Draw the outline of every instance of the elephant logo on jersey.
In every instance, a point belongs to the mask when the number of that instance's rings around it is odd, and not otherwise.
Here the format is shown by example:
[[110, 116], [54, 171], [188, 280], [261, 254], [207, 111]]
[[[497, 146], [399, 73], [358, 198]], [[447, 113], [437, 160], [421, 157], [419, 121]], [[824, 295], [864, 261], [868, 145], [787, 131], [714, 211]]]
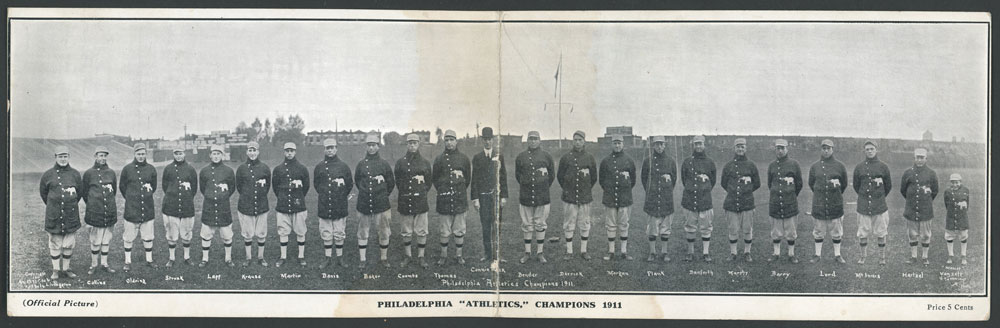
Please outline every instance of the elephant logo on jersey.
[[416, 175], [411, 178], [416, 181], [417, 184], [421, 184], [425, 183], [425, 180], [423, 175]]
[[666, 183], [670, 183], [672, 180], [671, 175], [669, 174], [663, 174], [662, 177], [664, 178], [665, 182]]
[[148, 192], [152, 192], [152, 187], [150, 183], [145, 183], [143, 184], [142, 184], [141, 188]]
[[62, 188], [62, 191], [70, 195], [75, 195], [76, 193], [76, 188], [74, 187], [69, 187], [65, 188]]
[[338, 187], [343, 186], [345, 186], [345, 182], [344, 178], [335, 178], [337, 179], [333, 179], [333, 183], [334, 181]]
[[384, 183], [385, 181], [383, 176], [381, 175], [376, 175], [378, 176], [374, 176], [373, 179], [374, 180], [378, 183]]
[[696, 175], [696, 178], [704, 182], [707, 181], [709, 181], [709, 177], [705, 174], [700, 174]]
[[630, 173], [627, 171], [621, 171], [620, 174], [625, 179], [631, 178], [630, 177]]
[[876, 185], [881, 186], [884, 182], [884, 180], [880, 177], [876, 177], [878, 178], [874, 178], [873, 181]]
[[924, 192], [926, 194], [930, 194], [932, 192], [931, 188], [928, 187], [930, 186], [919, 186], [920, 190]]
[[190, 182], [185, 181], [180, 183], [180, 187], [181, 187], [185, 190], [189, 190], [191, 189], [191, 185]]
[[838, 179], [830, 179], [829, 182], [835, 187], [840, 187], [841, 185], [840, 180]]
[[262, 187], [266, 186], [267, 182], [267, 180], [262, 178], [256, 181], [256, 184]]
[[114, 187], [113, 184], [105, 184], [101, 186], [103, 187], [102, 188], [107, 190], [108, 192], [112, 192], [114, 191]]
[[290, 181], [290, 186], [293, 188], [299, 188], [303, 186], [302, 181], [300, 180], [294, 180]]
[[747, 184], [751, 183], [752, 179], [752, 178], [748, 176], [744, 176], [739, 178], [739, 181], [745, 184]]
[[464, 178], [464, 176], [463, 171], [459, 170], [452, 170], [451, 173], [452, 176], [457, 179], [460, 178]]
[[229, 191], [228, 184], [224, 183], [218, 183], [220, 184], [215, 184], [215, 185], [219, 190], [224, 192], [224, 191]]
[[956, 205], [961, 209], [966, 209], [968, 205], [967, 206], [967, 201], [961, 201], [956, 203]]
[[784, 178], [780, 179], [788, 184], [793, 184], [795, 182], [795, 178], [793, 177], [782, 177]]
[[589, 168], [584, 168], [579, 170], [580, 174], [584, 176], [589, 176], [590, 173]]
[[541, 167], [535, 170], [538, 171], [541, 176], [547, 176], [548, 174], [548, 169], [545, 167]]

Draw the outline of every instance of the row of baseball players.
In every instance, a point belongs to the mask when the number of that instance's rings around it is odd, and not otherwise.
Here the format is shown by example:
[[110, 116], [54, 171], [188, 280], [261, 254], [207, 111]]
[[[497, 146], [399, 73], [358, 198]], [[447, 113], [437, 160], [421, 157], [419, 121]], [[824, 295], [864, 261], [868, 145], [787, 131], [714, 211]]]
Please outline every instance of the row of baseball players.
[[[407, 152], [393, 170], [379, 155], [379, 136], [368, 136], [366, 157], [356, 165], [353, 177], [347, 164], [337, 158], [337, 140], [324, 140], [326, 158], [314, 168], [312, 183], [318, 194], [319, 227], [326, 258], [319, 268], [330, 266], [335, 247], [338, 265], [346, 266], [342, 254], [351, 189], [358, 187], [358, 241], [361, 268], [365, 266], [369, 227], [376, 222], [382, 263], [386, 265], [391, 222], [389, 195], [398, 186], [398, 210], [401, 214], [406, 266], [412, 259], [411, 243], [415, 233], [420, 266], [427, 267], [424, 255], [427, 234], [428, 194], [432, 185], [437, 189], [441, 252], [438, 264], [444, 264], [452, 237], [455, 241], [457, 262], [463, 263], [462, 250], [468, 197], [481, 215], [485, 261], [496, 259], [497, 236], [492, 232], [507, 198], [505, 159], [495, 150], [492, 128], [483, 128], [484, 149], [470, 160], [458, 150], [455, 131], [445, 131], [445, 151], [431, 164], [419, 154], [419, 138], [407, 135]], [[231, 266], [232, 220], [229, 197], [239, 191], [237, 211], [246, 250], [245, 267], [251, 263], [253, 242], [256, 237], [258, 264], [268, 266], [263, 254], [267, 231], [268, 193], [272, 188], [277, 196], [276, 212], [281, 256], [274, 265], [281, 266], [286, 260], [289, 234], [296, 233], [299, 264], [306, 265], [304, 254], [307, 212], [304, 199], [310, 187], [309, 171], [295, 159], [295, 143], [284, 144], [285, 160], [272, 170], [258, 159], [259, 145], [251, 141], [247, 151], [248, 160], [235, 171], [222, 163], [222, 147], [212, 147], [212, 162], [198, 173], [185, 161], [183, 149], [174, 150], [174, 162], [163, 169], [163, 212], [169, 251], [168, 267], [174, 265], [177, 240], [183, 243], [185, 263], [191, 264], [189, 248], [193, 229], [195, 192], [200, 190], [204, 197], [202, 216], [202, 266], [206, 265], [212, 238], [217, 230], [225, 243], [225, 263]], [[558, 179], [565, 211], [563, 226], [567, 260], [572, 258], [575, 229], [580, 231], [580, 257], [591, 259], [587, 253], [593, 185], [598, 182], [604, 191], [603, 203], [607, 211], [605, 223], [609, 243], [605, 261], [615, 257], [616, 240], [620, 244], [621, 258], [630, 259], [627, 248], [632, 190], [638, 178], [633, 160], [625, 153], [622, 136], [612, 136], [612, 151], [599, 166], [585, 148], [585, 135], [581, 130], [573, 134], [573, 149], [560, 159], [557, 171], [551, 155], [541, 149], [538, 131], [528, 134], [528, 148], [516, 157], [515, 177], [520, 186], [519, 207], [526, 252], [519, 262], [530, 260], [534, 241], [539, 262], [546, 262], [543, 251], [550, 202], [549, 187]], [[40, 191], [46, 206], [46, 229], [55, 280], [61, 273], [75, 278], [69, 265], [76, 232], [80, 225], [77, 202], [84, 199], [92, 253], [91, 275], [98, 267], [113, 273], [107, 262], [108, 248], [117, 212], [115, 196], [119, 189], [125, 197], [125, 272], [130, 269], [132, 243], [137, 235], [142, 237], [147, 265], [153, 267], [152, 253], [154, 208], [152, 195], [156, 188], [156, 169], [145, 161], [145, 144], [134, 146], [134, 161], [122, 169], [121, 180], [106, 165], [107, 148], [95, 149], [95, 165], [82, 176], [68, 164], [68, 148], [56, 147], [56, 165], [41, 178]], [[712, 261], [708, 252], [713, 226], [711, 191], [716, 183], [716, 165], [705, 156], [705, 137], [697, 136], [691, 140], [694, 153], [681, 164], [688, 261], [693, 260], [695, 237], [701, 235], [703, 260]], [[840, 253], [846, 170], [833, 156], [833, 142], [824, 139], [821, 159], [811, 167], [807, 183], [814, 192], [813, 206], [815, 250], [813, 263], [820, 258], [823, 240], [827, 233], [833, 238], [835, 261], [845, 262]], [[643, 209], [650, 217], [646, 230], [650, 245], [649, 261], [656, 260], [657, 237], [664, 262], [670, 260], [665, 245], [671, 233], [676, 164], [665, 151], [665, 139], [657, 135], [642, 166], [641, 180], [647, 193]], [[885, 199], [892, 187], [888, 167], [877, 158], [877, 143], [868, 140], [865, 145], [866, 160], [855, 167], [853, 186], [858, 195], [859, 241], [862, 251], [858, 263], [864, 263], [869, 235], [877, 238], [884, 264], [888, 217]], [[787, 157], [787, 141], [778, 138], [775, 143], [776, 159], [768, 168], [769, 210], [775, 261], [779, 258], [781, 239], [787, 240], [789, 260], [797, 264], [794, 249], [798, 211], [797, 196], [804, 183], [798, 163]], [[745, 157], [746, 139], [738, 138], [735, 143], [735, 158], [724, 166], [720, 185], [728, 192], [723, 206], [727, 213], [731, 259], [736, 261], [739, 236], [744, 236], [744, 258], [749, 262], [754, 210], [753, 192], [761, 186], [757, 167]], [[926, 150], [916, 149], [914, 166], [904, 173], [902, 185], [912, 262], [916, 261], [918, 243], [923, 245], [923, 259], [926, 264], [933, 213], [932, 202], [938, 191], [936, 173], [926, 166]], [[960, 239], [963, 264], [966, 260], [968, 189], [961, 185], [961, 176], [951, 175], [952, 187], [945, 192], [946, 236], [951, 264], [954, 239]]]

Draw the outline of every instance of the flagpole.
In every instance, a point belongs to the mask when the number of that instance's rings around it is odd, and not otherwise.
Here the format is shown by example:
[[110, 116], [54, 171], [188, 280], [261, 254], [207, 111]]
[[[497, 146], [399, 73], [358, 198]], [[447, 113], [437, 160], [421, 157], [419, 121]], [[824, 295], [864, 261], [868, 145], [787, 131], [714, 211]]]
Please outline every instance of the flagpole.
[[559, 147], [561, 150], [562, 146], [562, 141], [564, 136], [562, 130], [562, 124], [561, 115], [562, 103], [561, 98], [562, 94], [561, 89], [561, 78], [559, 78], [559, 73], [561, 73], [562, 57], [562, 53], [560, 53], [560, 59], [559, 66], [557, 70], [557, 76], [558, 100], [558, 109], [559, 115], [558, 113], [559, 129]]

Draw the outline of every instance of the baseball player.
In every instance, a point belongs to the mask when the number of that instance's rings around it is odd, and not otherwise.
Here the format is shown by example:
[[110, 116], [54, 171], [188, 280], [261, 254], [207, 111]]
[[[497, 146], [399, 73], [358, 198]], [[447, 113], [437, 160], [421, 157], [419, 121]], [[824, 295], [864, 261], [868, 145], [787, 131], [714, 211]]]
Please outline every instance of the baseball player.
[[593, 199], [592, 191], [593, 187], [598, 181], [598, 173], [596, 161], [592, 155], [586, 152], [585, 132], [577, 130], [573, 135], [573, 149], [560, 158], [557, 179], [562, 189], [562, 199], [564, 203], [564, 214], [563, 227], [566, 250], [565, 261], [573, 258], [573, 241], [574, 233], [578, 229], [580, 233], [580, 251], [581, 257], [589, 261], [591, 257], [587, 252], [587, 246], [591, 223], [591, 203]]
[[247, 144], [247, 161], [238, 167], [236, 173], [236, 189], [239, 193], [237, 208], [237, 214], [245, 247], [246, 260], [241, 264], [245, 267], [249, 266], [251, 260], [252, 243], [255, 236], [257, 241], [257, 253], [258, 263], [266, 268], [268, 264], [264, 257], [265, 242], [267, 235], [267, 216], [269, 209], [268, 193], [271, 188], [271, 168], [259, 160], [259, 143], [253, 140]]
[[665, 151], [666, 144], [664, 136], [652, 136], [652, 151], [643, 163], [641, 170], [641, 180], [646, 193], [643, 209], [646, 214], [650, 216], [646, 230], [649, 239], [650, 251], [646, 261], [652, 262], [656, 260], [656, 254], [657, 236], [660, 241], [660, 250], [664, 262], [670, 261], [666, 245], [670, 236], [674, 210], [673, 190], [676, 182], [677, 168], [675, 161]]
[[174, 265], [176, 248], [178, 238], [182, 241], [184, 250], [183, 255], [185, 264], [191, 265], [190, 256], [190, 247], [193, 231], [195, 211], [194, 204], [194, 198], [199, 189], [198, 174], [192, 166], [185, 161], [185, 150], [181, 147], [176, 147], [173, 151], [174, 162], [164, 168], [162, 180], [164, 195], [162, 207], [163, 219], [166, 231], [166, 237], [169, 249], [169, 257], [165, 266], [170, 267]]
[[405, 268], [412, 258], [411, 245], [414, 233], [416, 235], [418, 258], [421, 267], [426, 268], [428, 265], [424, 258], [428, 225], [428, 213], [429, 209], [427, 194], [431, 187], [430, 179], [432, 175], [430, 162], [423, 158], [419, 152], [420, 142], [419, 136], [412, 133], [406, 136], [407, 148], [406, 154], [398, 160], [395, 165], [394, 174], [398, 188], [398, 209], [401, 216], [402, 235], [404, 244], [405, 257], [400, 266]]
[[541, 143], [539, 131], [529, 131], [527, 141], [528, 149], [521, 152], [515, 159], [515, 179], [520, 184], [519, 211], [522, 223], [521, 224], [525, 248], [525, 255], [520, 259], [520, 263], [526, 263], [532, 252], [532, 239], [537, 245], [537, 257], [540, 263], [547, 263], [543, 251], [547, 221], [550, 211], [550, 188], [555, 179], [555, 166], [552, 156], [540, 147]]
[[788, 157], [788, 142], [784, 139], [776, 139], [775, 145], [776, 160], [770, 163], [768, 168], [769, 208], [769, 215], [771, 219], [771, 235], [773, 246], [773, 254], [767, 261], [776, 261], [780, 259], [780, 244], [783, 237], [786, 241], [788, 258], [791, 263], [799, 263], [795, 253], [795, 241], [797, 237], [796, 225], [799, 212], [797, 198], [804, 185], [799, 163], [795, 160]]
[[602, 204], [606, 207], [608, 215], [605, 221], [608, 237], [608, 253], [604, 256], [604, 260], [610, 260], [615, 254], [615, 240], [617, 235], [621, 245], [621, 258], [627, 260], [633, 259], [627, 252], [627, 245], [630, 214], [630, 207], [632, 203], [632, 189], [635, 185], [637, 179], [634, 161], [624, 152], [623, 136], [619, 135], [612, 135], [612, 152], [601, 161], [599, 172], [599, 182], [603, 192]]
[[95, 150], [95, 164], [83, 174], [83, 182], [78, 191], [86, 204], [85, 222], [89, 227], [89, 238], [91, 245], [91, 265], [87, 272], [91, 276], [99, 266], [108, 273], [115, 273], [108, 263], [109, 245], [117, 219], [117, 206], [115, 197], [117, 193], [117, 176], [113, 170], [108, 167], [107, 163], [108, 149], [103, 146], [97, 146]]
[[48, 234], [50, 255], [52, 264], [52, 272], [50, 279], [55, 280], [59, 278], [61, 273], [70, 278], [76, 278], [76, 274], [69, 268], [76, 237], [76, 232], [81, 226], [79, 215], [78, 203], [81, 197], [79, 191], [84, 185], [80, 173], [69, 165], [69, 149], [65, 146], [56, 146], [54, 150], [55, 165], [43, 174], [39, 186], [40, 195], [45, 206], [45, 230]]
[[224, 149], [222, 145], [211, 145], [211, 163], [199, 172], [199, 187], [203, 196], [202, 225], [200, 231], [202, 250], [202, 260], [198, 267], [205, 267], [209, 261], [209, 252], [214, 234], [218, 231], [224, 243], [225, 263], [228, 267], [233, 267], [231, 249], [233, 237], [230, 198], [236, 190], [235, 172], [222, 162], [224, 154]]
[[968, 188], [962, 185], [962, 179], [961, 175], [957, 173], [953, 173], [950, 177], [951, 188], [947, 189], [944, 194], [944, 202], [947, 213], [945, 236], [949, 257], [946, 263], [952, 265], [954, 256], [954, 241], [957, 237], [961, 244], [961, 264], [967, 264], [967, 245], [969, 224], [967, 215], [970, 197]]
[[753, 224], [755, 213], [755, 201], [753, 193], [761, 186], [758, 168], [755, 164], [746, 158], [746, 138], [737, 138], [734, 143], [735, 158], [724, 165], [721, 180], [721, 186], [727, 192], [723, 206], [727, 216], [728, 226], [728, 234], [730, 246], [730, 261], [737, 261], [737, 244], [742, 233], [744, 243], [743, 256], [746, 262], [752, 262], [751, 250], [753, 237]]
[[341, 161], [337, 155], [338, 147], [336, 139], [330, 138], [323, 141], [325, 152], [324, 160], [316, 165], [313, 172], [313, 184], [317, 192], [319, 225], [320, 234], [323, 241], [325, 259], [318, 268], [323, 269], [333, 264], [332, 256], [334, 244], [336, 245], [337, 263], [343, 267], [347, 266], [343, 259], [343, 248], [346, 235], [346, 218], [348, 214], [348, 203], [354, 183], [350, 168], [345, 162]]
[[886, 265], [886, 238], [888, 231], [888, 208], [885, 200], [892, 188], [891, 177], [888, 166], [877, 158], [877, 145], [875, 141], [867, 140], [864, 145], [865, 160], [854, 167], [852, 185], [858, 196], [857, 206], [858, 220], [858, 228], [857, 235], [861, 252], [858, 263], [863, 265], [866, 259], [868, 239], [869, 235], [874, 235], [877, 239], [878, 246], [880, 251], [880, 265]]
[[305, 203], [305, 196], [310, 189], [309, 172], [296, 158], [296, 143], [286, 142], [283, 146], [285, 159], [281, 164], [276, 166], [272, 172], [272, 187], [277, 197], [276, 211], [280, 248], [280, 257], [275, 263], [276, 268], [283, 265], [287, 257], [288, 236], [294, 231], [298, 246], [298, 259], [301, 266], [307, 266], [304, 253], [307, 229], [306, 220], [308, 214]]
[[359, 222], [357, 234], [360, 256], [359, 268], [364, 268], [366, 264], [366, 249], [369, 237], [369, 233], [372, 222], [376, 223], [377, 234], [380, 247], [380, 262], [386, 267], [391, 267], [387, 255], [391, 233], [390, 227], [391, 221], [391, 207], [389, 196], [395, 187], [395, 178], [390, 164], [379, 156], [380, 142], [379, 134], [369, 134], [365, 140], [367, 145], [366, 156], [356, 166], [354, 179], [359, 195], [356, 207], [359, 214]]
[[914, 166], [904, 171], [900, 187], [900, 191], [906, 200], [905, 207], [903, 215], [906, 221], [911, 252], [911, 256], [907, 263], [917, 263], [918, 243], [922, 246], [922, 260], [925, 265], [929, 264], [928, 253], [931, 237], [931, 221], [933, 217], [933, 202], [938, 192], [938, 183], [936, 172], [927, 166], [927, 149], [917, 148], [914, 152]]
[[118, 187], [125, 199], [123, 241], [125, 253], [125, 263], [122, 271], [130, 272], [132, 244], [138, 234], [141, 238], [145, 252], [146, 265], [151, 268], [156, 268], [152, 258], [152, 250], [154, 238], [154, 222], [155, 214], [153, 194], [157, 188], [157, 173], [155, 167], [148, 163], [146, 159], [146, 144], [138, 143], [133, 146], [134, 160], [122, 169]]
[[681, 176], [684, 187], [682, 198], [682, 206], [687, 212], [685, 223], [685, 231], [688, 244], [688, 251], [684, 261], [694, 261], [694, 245], [696, 232], [700, 235], [702, 240], [702, 254], [705, 262], [712, 262], [709, 252], [709, 246], [713, 229], [712, 220], [714, 213], [711, 195], [711, 191], [715, 186], [717, 175], [716, 165], [705, 153], [705, 138], [702, 134], [693, 137], [691, 142], [693, 151], [692, 156], [684, 160], [681, 169]]
[[465, 261], [462, 255], [462, 251], [466, 229], [465, 214], [468, 207], [467, 192], [471, 179], [471, 164], [469, 158], [458, 150], [457, 145], [456, 132], [448, 129], [444, 134], [445, 149], [434, 161], [432, 172], [434, 186], [437, 192], [436, 210], [440, 215], [440, 234], [441, 256], [437, 263], [439, 265], [444, 265], [448, 255], [448, 249], [451, 236], [455, 237], [456, 261], [464, 265]]
[[[483, 232], [484, 256], [479, 260], [493, 262], [497, 260], [497, 254], [494, 250], [498, 242], [497, 237], [493, 232], [502, 216], [502, 209], [508, 197], [506, 169], [503, 156], [494, 146], [495, 140], [492, 128], [484, 126], [481, 136], [485, 150], [474, 155], [472, 162], [472, 179], [470, 196], [474, 206], [479, 211]], [[501, 258], [499, 262], [505, 262]]]
[[835, 260], [840, 263], [846, 263], [841, 254], [841, 240], [843, 233], [842, 219], [843, 215], [843, 199], [842, 194], [847, 188], [847, 175], [845, 166], [833, 157], [834, 147], [832, 140], [824, 139], [821, 143], [821, 159], [812, 165], [809, 172], [808, 184], [813, 193], [813, 199], [812, 214], [814, 218], [814, 224], [813, 235], [815, 243], [815, 253], [810, 262], [814, 263], [820, 260], [824, 238], [828, 232], [832, 239], [834, 250]]

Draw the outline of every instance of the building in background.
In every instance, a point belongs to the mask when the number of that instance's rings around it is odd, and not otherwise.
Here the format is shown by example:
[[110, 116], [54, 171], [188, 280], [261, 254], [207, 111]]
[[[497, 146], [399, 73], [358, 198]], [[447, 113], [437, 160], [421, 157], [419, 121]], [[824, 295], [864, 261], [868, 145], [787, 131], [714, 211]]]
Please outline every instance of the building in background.
[[614, 126], [606, 128], [606, 134], [602, 137], [598, 137], [598, 144], [610, 144], [611, 135], [622, 135], [624, 144], [628, 148], [642, 147], [645, 145], [645, 141], [639, 136], [633, 134], [633, 128], [630, 126]]

